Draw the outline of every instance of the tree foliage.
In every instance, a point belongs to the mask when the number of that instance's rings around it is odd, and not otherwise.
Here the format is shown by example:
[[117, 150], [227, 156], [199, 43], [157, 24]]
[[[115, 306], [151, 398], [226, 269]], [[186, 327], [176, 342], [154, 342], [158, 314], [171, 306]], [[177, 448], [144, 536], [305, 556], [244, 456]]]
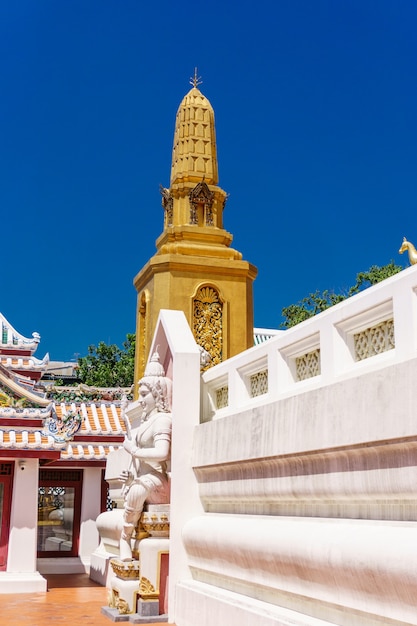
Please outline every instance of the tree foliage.
[[122, 350], [115, 344], [108, 345], [102, 341], [96, 346], [91, 344], [88, 348], [88, 354], [84, 357], [78, 358], [78, 368], [77, 375], [80, 381], [90, 386], [107, 387], [130, 387], [134, 381], [135, 334], [127, 334]]
[[395, 265], [393, 261], [388, 264], [381, 267], [375, 265], [370, 267], [368, 271], [357, 273], [355, 284], [347, 290], [338, 293], [328, 290], [321, 292], [317, 290], [296, 303], [282, 309], [282, 315], [284, 319], [280, 328], [289, 328], [298, 324], [306, 320], [353, 295], [395, 274], [402, 270], [402, 266]]

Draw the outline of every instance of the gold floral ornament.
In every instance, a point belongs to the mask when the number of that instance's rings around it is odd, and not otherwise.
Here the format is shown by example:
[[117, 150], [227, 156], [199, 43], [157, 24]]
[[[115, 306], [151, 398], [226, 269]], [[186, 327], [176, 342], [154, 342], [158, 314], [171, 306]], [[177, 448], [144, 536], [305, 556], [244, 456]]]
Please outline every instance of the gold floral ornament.
[[131, 613], [130, 608], [128, 603], [125, 599], [121, 598], [119, 598], [117, 602], [117, 606], [116, 607], [119, 613], [119, 615], [126, 615], [130, 613]]
[[212, 366], [222, 361], [223, 333], [223, 306], [217, 290], [210, 286], [200, 287], [194, 299], [193, 304], [193, 330], [195, 339], [198, 345], [210, 355], [210, 360], [203, 369], [207, 369]]
[[159, 592], [157, 592], [152, 584], [147, 578], [143, 577], [140, 580], [140, 586], [139, 584], [141, 598], [142, 597], [148, 599], [157, 599], [159, 595]]

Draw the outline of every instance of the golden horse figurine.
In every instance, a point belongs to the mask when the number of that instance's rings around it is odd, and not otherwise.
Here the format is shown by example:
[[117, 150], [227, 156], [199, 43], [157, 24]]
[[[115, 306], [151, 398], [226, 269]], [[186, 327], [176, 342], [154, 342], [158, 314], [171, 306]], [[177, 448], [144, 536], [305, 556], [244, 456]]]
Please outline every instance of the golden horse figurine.
[[408, 252], [409, 260], [411, 265], [412, 264], [413, 265], [417, 263], [417, 251], [413, 244], [406, 240], [404, 236], [403, 241], [403, 242], [400, 249], [399, 248], [399, 253], [401, 254], [407, 250]]

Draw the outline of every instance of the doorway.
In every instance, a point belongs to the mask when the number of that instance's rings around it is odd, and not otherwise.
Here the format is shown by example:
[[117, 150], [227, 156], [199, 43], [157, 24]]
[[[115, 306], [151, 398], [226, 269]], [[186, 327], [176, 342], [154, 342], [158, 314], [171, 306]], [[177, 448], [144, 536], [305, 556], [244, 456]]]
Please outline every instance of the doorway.
[[6, 571], [7, 565], [7, 557], [10, 528], [10, 518], [12, 494], [13, 471], [14, 465], [13, 463], [8, 463], [0, 462], [0, 571]]
[[65, 470], [41, 469], [39, 476], [38, 501], [38, 557], [70, 557], [78, 555], [82, 488], [82, 470]]

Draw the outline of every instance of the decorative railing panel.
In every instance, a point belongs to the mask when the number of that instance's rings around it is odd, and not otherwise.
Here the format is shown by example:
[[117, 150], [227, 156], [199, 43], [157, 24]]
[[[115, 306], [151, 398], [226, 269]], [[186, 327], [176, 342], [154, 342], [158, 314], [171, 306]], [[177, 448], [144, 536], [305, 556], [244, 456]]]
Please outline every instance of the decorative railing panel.
[[320, 375], [320, 350], [316, 349], [295, 359], [297, 380], [300, 381]]
[[394, 320], [390, 319], [374, 326], [366, 329], [354, 335], [355, 359], [358, 361], [374, 356], [395, 348], [394, 325]]
[[250, 393], [252, 398], [268, 393], [268, 370], [264, 370], [253, 374], [250, 377]]
[[217, 389], [215, 393], [216, 399], [216, 405], [217, 409], [219, 409], [227, 407], [229, 402], [229, 390], [228, 386], [223, 386], [218, 389]]

